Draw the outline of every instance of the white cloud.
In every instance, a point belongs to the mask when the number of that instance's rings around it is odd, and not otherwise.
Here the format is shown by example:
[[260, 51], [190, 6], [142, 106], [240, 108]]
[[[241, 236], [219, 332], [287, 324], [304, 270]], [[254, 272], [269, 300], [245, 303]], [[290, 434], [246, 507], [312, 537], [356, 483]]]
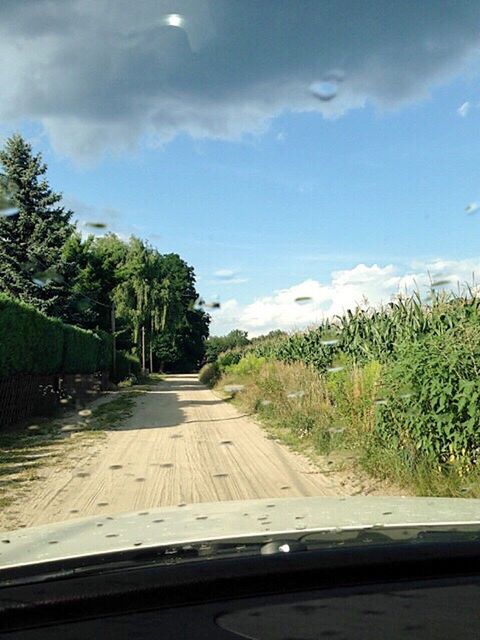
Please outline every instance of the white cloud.
[[233, 270], [229, 269], [220, 269], [214, 272], [214, 276], [221, 279], [225, 278], [228, 279], [234, 276], [237, 273]]
[[[142, 0], [141, 4], [126, 0], [2, 0], [0, 7], [0, 83], [2, 90], [0, 121], [14, 124], [27, 120], [41, 123], [57, 150], [77, 158], [134, 148], [141, 138], [163, 142], [183, 131], [196, 138], [238, 139], [245, 133], [264, 132], [271, 118], [285, 111], [316, 111], [329, 118], [369, 103], [387, 107], [426, 97], [432, 87], [460, 74], [478, 53], [479, 3], [455, 0], [444, 0], [440, 11], [437, 3], [406, 3], [383, 0], [365, 4], [359, 12], [357, 0], [340, 0], [333, 2], [280, 3], [276, 0], [244, 3], [227, 0], [175, 0]], [[340, 68], [344, 75], [333, 98], [314, 95], [309, 87], [330, 78]], [[173, 7], [180, 17], [173, 24], [170, 18]]]
[[343, 314], [347, 310], [364, 303], [375, 306], [388, 302], [397, 294], [411, 293], [417, 289], [425, 296], [431, 283], [448, 280], [449, 284], [443, 288], [455, 290], [467, 283], [472, 284], [475, 273], [480, 281], [480, 258], [454, 261], [441, 259], [412, 263], [407, 270], [391, 264], [386, 266], [358, 264], [351, 269], [333, 271], [329, 282], [325, 283], [312, 279], [307, 280], [291, 287], [275, 291], [272, 295], [256, 299], [252, 303], [241, 306], [236, 299], [228, 300], [213, 317], [212, 334], [222, 334], [234, 328], [248, 330], [250, 336], [266, 333], [273, 329], [294, 330], [317, 324], [323, 319]]
[[235, 284], [240, 284], [248, 282], [248, 279], [240, 276], [238, 271], [233, 270], [229, 269], [220, 269], [214, 272], [215, 280], [209, 282], [212, 284], [226, 284], [230, 285]]
[[465, 117], [468, 115], [471, 105], [469, 101], [465, 101], [457, 110], [457, 112], [461, 117]]

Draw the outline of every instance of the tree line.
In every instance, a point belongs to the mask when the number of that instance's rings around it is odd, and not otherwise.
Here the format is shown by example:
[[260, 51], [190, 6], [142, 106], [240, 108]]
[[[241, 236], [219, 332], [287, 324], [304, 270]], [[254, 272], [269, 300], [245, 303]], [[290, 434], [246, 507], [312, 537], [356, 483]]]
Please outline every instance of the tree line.
[[[132, 235], [127, 242], [107, 230], [102, 236], [82, 234], [73, 220], [74, 212], [62, 205], [62, 195], [53, 191], [46, 177], [47, 167], [40, 156], [22, 136], [15, 134], [7, 140], [0, 154], [0, 292], [27, 303], [50, 316], [87, 329], [108, 331], [114, 335], [117, 349], [137, 355], [147, 367], [156, 370], [186, 371], [198, 368], [203, 361], [210, 317], [197, 303], [194, 269], [175, 253], [162, 254], [147, 242]], [[90, 227], [105, 228], [104, 223], [93, 221]]]

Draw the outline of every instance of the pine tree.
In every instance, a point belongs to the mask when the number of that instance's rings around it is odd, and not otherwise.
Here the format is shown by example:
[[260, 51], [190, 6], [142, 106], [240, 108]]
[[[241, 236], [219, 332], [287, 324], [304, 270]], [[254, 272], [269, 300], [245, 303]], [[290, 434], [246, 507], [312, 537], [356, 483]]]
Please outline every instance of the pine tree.
[[0, 154], [0, 163], [4, 168], [1, 183], [13, 210], [0, 212], [0, 290], [33, 305], [47, 314], [61, 317], [68, 303], [69, 293], [63, 275], [65, 266], [62, 260], [62, 251], [66, 241], [73, 231], [73, 227], [70, 223], [72, 212], [60, 205], [62, 197], [51, 189], [45, 177], [47, 167], [42, 161], [41, 154], [33, 155], [31, 146], [18, 133], [9, 138]]

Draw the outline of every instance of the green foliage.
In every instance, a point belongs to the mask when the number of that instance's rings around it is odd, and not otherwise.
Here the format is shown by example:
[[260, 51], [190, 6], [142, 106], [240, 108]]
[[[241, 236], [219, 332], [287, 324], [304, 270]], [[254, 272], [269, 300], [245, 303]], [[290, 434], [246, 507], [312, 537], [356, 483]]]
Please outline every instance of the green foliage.
[[223, 374], [226, 368], [239, 363], [243, 356], [242, 350], [238, 349], [233, 349], [220, 353], [216, 361]]
[[65, 373], [91, 373], [109, 369], [109, 357], [108, 352], [111, 347], [111, 339], [104, 334], [98, 335], [74, 326], [64, 324], [60, 320], [50, 318], [25, 303], [13, 300], [4, 294], [0, 294], [0, 378], [22, 373], [42, 374]]
[[243, 347], [249, 344], [249, 342], [246, 331], [236, 330], [232, 330], [230, 333], [224, 336], [213, 336], [208, 339], [206, 345], [206, 362], [213, 362], [217, 360], [219, 354], [228, 350]]
[[[102, 237], [89, 236], [85, 240], [70, 222], [72, 213], [61, 206], [61, 196], [52, 191], [45, 177], [47, 169], [41, 158], [21, 136], [13, 135], [6, 143], [0, 155], [3, 172], [0, 176], [0, 290], [5, 293], [65, 322], [97, 333], [101, 331], [111, 333], [112, 303], [116, 305], [116, 349], [141, 355], [141, 332], [145, 335], [148, 356], [152, 352], [154, 369], [166, 367], [171, 370], [196, 370], [203, 361], [210, 317], [202, 311], [195, 309], [196, 294], [194, 269], [176, 254], [163, 254], [134, 236], [127, 243], [111, 232]], [[74, 362], [89, 370], [94, 359], [93, 351], [81, 353], [81, 334], [69, 334], [66, 350], [67, 366], [70, 370]], [[103, 366], [107, 367], [109, 349], [105, 346], [100, 357]]]
[[116, 352], [116, 368], [115, 375], [112, 374], [112, 378], [114, 382], [119, 382], [133, 376], [137, 379], [140, 377], [141, 371], [141, 364], [138, 358], [130, 354], [122, 352]]
[[4, 377], [20, 373], [41, 373], [50, 374], [61, 370], [62, 365], [64, 338], [64, 325], [58, 320], [49, 318], [23, 302], [16, 302], [4, 294], [0, 294], [0, 376]]
[[220, 370], [217, 363], [207, 363], [201, 368], [198, 376], [201, 383], [210, 387], [214, 386], [219, 379], [221, 374]]
[[14, 215], [0, 217], [0, 291], [31, 304], [36, 308], [51, 315], [62, 317], [69, 295], [64, 280], [64, 265], [62, 261], [62, 247], [74, 229], [69, 221], [72, 213], [60, 205], [61, 196], [52, 191], [45, 177], [46, 167], [43, 163], [40, 154], [34, 155], [31, 147], [20, 135], [16, 134], [9, 138], [0, 154], [0, 163], [3, 167], [2, 185], [3, 191], [8, 190], [8, 199], [15, 211]]
[[98, 358], [97, 364], [98, 370], [103, 371], [107, 371], [111, 370], [112, 365], [113, 361], [113, 339], [111, 335], [106, 332], [100, 330], [95, 333], [100, 339]]
[[[238, 363], [224, 366], [225, 373], [235, 376], [236, 375], [242, 377], [255, 375], [262, 367], [267, 360], [263, 357], [259, 357], [251, 353], [249, 353], [239, 360]], [[217, 362], [217, 364], [221, 370], [221, 365]]]
[[349, 311], [343, 316], [337, 318], [340, 340], [339, 349], [359, 363], [375, 360], [386, 363], [394, 354], [395, 348], [400, 342], [407, 341], [412, 342], [427, 334], [441, 336], [453, 328], [470, 320], [478, 320], [480, 313], [480, 298], [470, 295], [468, 291], [460, 296], [433, 291], [430, 295], [428, 303], [422, 302], [418, 293], [408, 298], [400, 298], [379, 309], [367, 308], [357, 308], [354, 312]]
[[63, 373], [89, 373], [97, 371], [100, 365], [101, 346], [102, 340], [92, 332], [70, 325], [63, 325], [64, 342], [63, 369]]
[[480, 325], [469, 322], [458, 326], [443, 334], [429, 334], [416, 341], [405, 341], [400, 344], [395, 353], [396, 358], [387, 371], [382, 388], [382, 404], [378, 405], [376, 436], [383, 446], [395, 450], [412, 470], [420, 460], [429, 460], [435, 465], [455, 465], [460, 473], [468, 473], [479, 460], [480, 448]]

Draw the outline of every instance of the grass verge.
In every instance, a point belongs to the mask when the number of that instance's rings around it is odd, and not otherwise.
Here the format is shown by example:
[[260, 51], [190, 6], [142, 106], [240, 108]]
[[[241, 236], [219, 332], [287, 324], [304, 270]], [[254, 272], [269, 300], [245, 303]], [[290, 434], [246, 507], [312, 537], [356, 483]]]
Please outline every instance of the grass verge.
[[225, 393], [224, 388], [244, 387], [234, 393], [233, 401], [244, 411], [254, 412], [269, 434], [308, 456], [322, 470], [348, 470], [394, 484], [408, 493], [427, 496], [480, 497], [480, 473], [476, 470], [464, 475], [453, 465], [441, 465], [421, 455], [411, 455], [395, 446], [386, 447], [376, 430], [377, 408], [375, 403], [383, 368], [374, 362], [362, 367], [349, 367], [331, 374], [322, 375], [301, 363], [259, 362], [255, 364], [252, 359], [247, 372], [236, 366], [230, 366], [215, 388], [231, 399], [231, 394]]

